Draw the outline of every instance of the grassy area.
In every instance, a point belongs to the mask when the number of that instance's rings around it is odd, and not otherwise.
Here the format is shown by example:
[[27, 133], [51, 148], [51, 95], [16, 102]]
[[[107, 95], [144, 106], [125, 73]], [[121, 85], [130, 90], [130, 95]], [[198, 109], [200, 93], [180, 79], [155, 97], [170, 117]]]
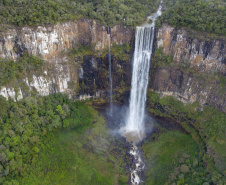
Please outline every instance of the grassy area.
[[43, 138], [48, 137], [49, 134], [57, 132], [64, 129], [73, 129], [80, 130], [88, 127], [93, 123], [92, 110], [88, 106], [81, 102], [73, 102], [65, 95], [59, 94], [55, 94], [44, 97], [39, 96], [33, 97], [28, 97], [16, 102], [10, 99], [8, 101], [0, 95], [0, 150], [1, 148], [0, 157], [0, 184], [10, 182], [17, 177], [20, 177], [26, 174], [26, 169], [34, 160], [38, 159], [39, 152], [46, 148]]
[[224, 136], [224, 133], [226, 129], [225, 122], [226, 118], [225, 114], [212, 107], [207, 107], [209, 106], [203, 107], [202, 111], [200, 110], [200, 106], [197, 102], [185, 104], [171, 96], [162, 97], [157, 93], [150, 91], [148, 93], [149, 106], [149, 110], [151, 113], [159, 116], [166, 117], [173, 119], [181, 123], [185, 123], [190, 124], [194, 127], [196, 131], [199, 131], [200, 136], [203, 140], [205, 142], [221, 140]]
[[166, 131], [156, 137], [156, 135], [152, 136], [156, 139], [151, 141], [146, 141], [142, 147], [146, 161], [148, 166], [148, 171], [147, 169], [145, 184], [151, 185], [174, 184], [172, 183], [181, 184], [202, 184], [205, 182], [210, 182], [210, 177], [203, 167], [202, 164], [202, 160], [199, 154], [200, 150], [198, 145], [192, 137], [181, 132], [177, 131]]
[[98, 113], [92, 109], [93, 119], [93, 125], [89, 128], [85, 130], [66, 130], [48, 135], [43, 140], [44, 149], [39, 153], [39, 157], [33, 161], [31, 165], [26, 168], [27, 174], [17, 180], [22, 184], [73, 184], [90, 185], [122, 184], [126, 184], [128, 180], [128, 177], [122, 167], [124, 162], [120, 155], [114, 156], [114, 152], [111, 150], [115, 150], [115, 146], [111, 144], [111, 138], [110, 140], [105, 125], [105, 121], [102, 116], [98, 116]]
[[[170, 118], [180, 123], [199, 145], [203, 160], [206, 164], [206, 169], [211, 175], [211, 180], [212, 182], [221, 184], [225, 179], [225, 164], [226, 158], [225, 153], [225, 146], [226, 142], [225, 133], [226, 128], [225, 125], [226, 115], [223, 113], [211, 107], [205, 107], [201, 112], [199, 103], [187, 104], [185, 105], [181, 102], [170, 96], [166, 97], [160, 97], [160, 95], [156, 93], [149, 91], [148, 95], [149, 103], [149, 110], [152, 114], [164, 117]], [[205, 151], [205, 147], [208, 149]]]

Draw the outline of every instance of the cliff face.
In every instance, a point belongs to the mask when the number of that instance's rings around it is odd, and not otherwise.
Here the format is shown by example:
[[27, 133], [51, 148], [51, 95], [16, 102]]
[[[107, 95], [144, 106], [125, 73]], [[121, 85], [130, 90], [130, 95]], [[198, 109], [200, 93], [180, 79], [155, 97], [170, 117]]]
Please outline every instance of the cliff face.
[[200, 39], [198, 35], [191, 37], [187, 31], [183, 29], [177, 29], [165, 24], [161, 28], [157, 30], [156, 37], [156, 42], [157, 48], [162, 48], [164, 54], [173, 56], [173, 62], [167, 66], [159, 66], [155, 68], [152, 64], [151, 81], [151, 89], [162, 94], [162, 96], [172, 95], [185, 103], [191, 103], [196, 101], [203, 105], [211, 105], [220, 110], [226, 112], [225, 82], [223, 82], [226, 74], [226, 60], [225, 56], [226, 50], [226, 42], [221, 39], [210, 39], [206, 40]]
[[[101, 96], [108, 88], [108, 58], [100, 55], [108, 47], [107, 31], [105, 27], [92, 20], [80, 20], [76, 22], [69, 22], [53, 26], [39, 27], [36, 28], [24, 27], [20, 29], [12, 29], [0, 34], [0, 57], [16, 60], [25, 50], [34, 55], [42, 57], [46, 62], [43, 73], [42, 74], [36, 73], [29, 77], [21, 79], [31, 90], [35, 88], [40, 95], [47, 95], [51, 93], [60, 92], [66, 93], [72, 96], [84, 94], [81, 96], [76, 97], [80, 99], [93, 96]], [[156, 31], [156, 47], [164, 49], [162, 53], [173, 56], [173, 62], [168, 66], [161, 66], [156, 67], [152, 64], [150, 83], [151, 89], [159, 93], [163, 96], [172, 95], [185, 103], [191, 103], [197, 101], [203, 105], [211, 105], [226, 113], [225, 84], [224, 80], [226, 72], [226, 61], [225, 57], [226, 49], [224, 39], [210, 39], [202, 40], [198, 35], [192, 36], [184, 29], [177, 29], [165, 24]], [[112, 56], [113, 68], [114, 88], [119, 87], [123, 84], [130, 84], [131, 62], [121, 61]], [[76, 61], [69, 61], [65, 55], [62, 55], [62, 51], [70, 50], [74, 46], [79, 44], [84, 46], [88, 44], [93, 44], [98, 54], [84, 56], [81, 64], [77, 66]], [[111, 29], [111, 44], [120, 44], [129, 43], [132, 47], [134, 36], [134, 30], [121, 26], [116, 26]], [[0, 88], [0, 94], [8, 99], [10, 97], [18, 100], [27, 95], [23, 87], [18, 85], [15, 87], [9, 84]], [[79, 86], [80, 92], [76, 91]], [[132, 49], [130, 53], [132, 57]]]
[[[40, 95], [47, 95], [53, 92], [63, 92], [72, 96], [75, 92], [75, 89], [78, 85], [78, 71], [83, 71], [83, 69], [78, 69], [77, 65], [68, 62], [67, 58], [62, 55], [62, 51], [70, 50], [74, 45], [82, 45], [93, 44], [96, 51], [101, 50], [108, 47], [107, 32], [105, 27], [92, 20], [80, 20], [75, 22], [69, 22], [52, 26], [48, 26], [44, 27], [40, 26], [36, 28], [25, 27], [18, 29], [11, 29], [0, 34], [0, 58], [3, 58], [16, 60], [16, 58], [20, 57], [21, 53], [25, 51], [36, 56], [40, 56], [45, 60], [48, 67], [45, 67], [44, 74], [34, 74], [32, 78], [27, 78], [23, 79], [30, 89], [36, 89]], [[111, 30], [111, 43], [122, 44], [129, 42], [132, 37], [134, 31], [121, 26], [114, 26]], [[7, 98], [20, 99], [25, 95], [21, 87], [17, 87], [17, 92], [14, 87], [8, 85], [0, 88], [0, 94]], [[88, 59], [84, 59], [83, 63], [87, 62]], [[85, 68], [88, 70], [92, 70], [92, 68]], [[89, 74], [89, 71], [85, 72]]]

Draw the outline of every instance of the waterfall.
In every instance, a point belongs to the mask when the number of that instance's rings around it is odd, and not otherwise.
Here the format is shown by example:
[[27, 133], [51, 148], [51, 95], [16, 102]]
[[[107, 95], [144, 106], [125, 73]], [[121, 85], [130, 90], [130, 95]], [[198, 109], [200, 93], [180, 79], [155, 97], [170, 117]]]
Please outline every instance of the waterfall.
[[136, 30], [135, 50], [134, 55], [133, 63], [132, 82], [132, 86], [130, 98], [129, 113], [129, 115], [126, 124], [125, 131], [129, 133], [134, 133], [139, 135], [140, 137], [143, 133], [144, 129], [145, 103], [146, 103], [146, 97], [148, 82], [150, 65], [153, 46], [154, 34], [154, 27], [137, 27]]
[[108, 40], [108, 47], [109, 51], [108, 53], [109, 69], [109, 86], [110, 102], [110, 115], [112, 116], [113, 107], [112, 103], [113, 105], [112, 96], [112, 82], [113, 84], [112, 80], [113, 82], [112, 77], [112, 72], [111, 57], [111, 42], [110, 33], [109, 29], [110, 29], [108, 26], [108, 32], [107, 36]]
[[126, 121], [126, 125], [123, 129], [124, 135], [131, 135], [135, 136], [139, 138], [138, 140], [142, 138], [144, 134], [144, 125], [145, 109], [147, 89], [148, 86], [149, 72], [153, 47], [154, 36], [155, 26], [155, 21], [157, 17], [161, 15], [162, 1], [156, 14], [147, 17], [153, 21], [151, 25], [146, 23], [144, 26], [140, 26], [136, 27], [135, 40], [135, 48], [133, 60], [133, 64], [132, 81], [131, 85], [132, 85], [130, 98], [129, 111], [128, 116]]
[[137, 185], [142, 182], [140, 178], [140, 173], [144, 170], [145, 166], [144, 162], [143, 162], [138, 148], [136, 144], [139, 141], [144, 137], [145, 133], [145, 123], [144, 125], [145, 111], [146, 97], [148, 84], [150, 64], [151, 64], [151, 60], [153, 48], [154, 35], [155, 27], [155, 22], [157, 17], [161, 15], [162, 1], [161, 2], [158, 11], [154, 14], [147, 18], [152, 20], [152, 24], [149, 26], [148, 21], [142, 26], [136, 27], [135, 40], [135, 48], [133, 60], [133, 66], [131, 88], [129, 111], [128, 116], [126, 120], [126, 124], [122, 131], [127, 140], [133, 143], [131, 148], [130, 153], [133, 157], [135, 162], [135, 169], [131, 169], [131, 182], [133, 185]]

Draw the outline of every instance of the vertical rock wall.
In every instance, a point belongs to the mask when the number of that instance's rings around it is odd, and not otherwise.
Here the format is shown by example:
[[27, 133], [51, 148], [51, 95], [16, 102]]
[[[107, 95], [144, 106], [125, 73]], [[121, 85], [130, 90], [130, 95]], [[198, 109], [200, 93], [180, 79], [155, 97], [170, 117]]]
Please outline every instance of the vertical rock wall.
[[202, 33], [198, 33], [194, 36], [184, 29], [177, 29], [165, 24], [160, 28], [158, 29], [156, 37], [156, 44], [157, 48], [162, 48], [164, 54], [173, 56], [173, 63], [168, 66], [158, 66], [156, 69], [152, 64], [151, 83], [151, 87], [155, 92], [159, 92], [162, 96], [167, 96], [171, 95], [184, 102], [185, 103], [191, 103], [196, 101], [203, 105], [211, 105], [225, 112], [226, 112], [226, 102], [225, 85], [223, 81], [226, 74], [226, 59], [225, 55], [226, 51], [226, 42], [223, 38], [214, 39], [202, 38]]
[[[39, 56], [43, 58], [48, 66], [43, 74], [34, 74], [32, 79], [23, 79], [29, 87], [31, 89], [35, 88], [41, 96], [56, 92], [63, 92], [69, 94], [70, 96], [74, 95], [78, 80], [77, 68], [75, 64], [69, 64], [66, 57], [62, 57], [62, 52], [69, 50], [76, 45], [82, 45], [93, 44], [96, 51], [101, 51], [108, 46], [107, 39], [107, 32], [105, 27], [99, 24], [94, 20], [87, 20], [83, 19], [75, 22], [68, 22], [51, 26], [39, 26], [36, 28], [26, 27], [10, 29], [0, 34], [0, 58], [16, 60], [25, 51], [36, 56]], [[129, 42], [133, 34], [132, 30], [122, 26], [114, 26], [111, 30], [111, 43], [122, 44]], [[0, 94], [7, 98], [20, 99], [25, 95], [19, 86], [19, 90], [16, 94], [14, 87], [7, 85], [0, 88]]]

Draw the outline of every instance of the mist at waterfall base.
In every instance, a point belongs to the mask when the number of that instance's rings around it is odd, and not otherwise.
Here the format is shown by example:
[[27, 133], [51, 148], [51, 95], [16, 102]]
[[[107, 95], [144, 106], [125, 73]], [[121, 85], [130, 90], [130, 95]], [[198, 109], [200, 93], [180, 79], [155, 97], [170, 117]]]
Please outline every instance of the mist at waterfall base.
[[[150, 122], [150, 117], [145, 113], [146, 97], [150, 65], [153, 45], [154, 33], [154, 27], [136, 27], [136, 35], [135, 48], [133, 60], [132, 86], [131, 90], [130, 95], [129, 105], [119, 106], [112, 104], [111, 92], [110, 95], [110, 105], [107, 111], [108, 115], [112, 117], [111, 120], [111, 130], [126, 137], [129, 142], [136, 143], [140, 141], [144, 138], [145, 134], [150, 131], [150, 123], [146, 129], [145, 123]], [[110, 92], [112, 90], [110, 87]], [[110, 83], [112, 82], [110, 79]]]
[[[136, 27], [135, 40], [135, 47], [133, 59], [133, 66], [131, 88], [130, 100], [129, 109], [129, 113], [126, 118], [126, 122], [125, 126], [121, 128], [121, 133], [127, 137], [137, 137], [137, 142], [143, 139], [145, 135], [145, 131], [146, 131], [144, 122], [145, 114], [146, 100], [148, 83], [149, 77], [149, 73], [153, 48], [155, 28], [155, 22], [157, 18], [161, 15], [162, 5], [162, 0], [156, 13], [148, 17], [147, 22], [142, 26]], [[152, 20], [152, 24], [146, 23], [150, 20]], [[136, 143], [136, 141], [133, 142]]]
[[[119, 130], [121, 135], [125, 137], [127, 141], [131, 143], [130, 153], [133, 157], [133, 160], [135, 164], [135, 169], [134, 167], [130, 169], [131, 173], [130, 177], [131, 181], [131, 184], [136, 185], [140, 184], [142, 182], [141, 175], [145, 169], [145, 165], [142, 159], [140, 151], [137, 144], [144, 138], [146, 133], [148, 129], [145, 126], [145, 119], [148, 116], [145, 116], [146, 98], [148, 83], [150, 65], [152, 53], [154, 36], [154, 27], [136, 27], [135, 44], [135, 48], [133, 61], [132, 84], [131, 92], [130, 97], [130, 101], [128, 109], [121, 110], [117, 110], [118, 116], [111, 114], [115, 121], [119, 121], [120, 124], [122, 124]], [[111, 112], [113, 113], [113, 108], [114, 107], [110, 106]]]
[[[110, 109], [111, 108], [105, 109], [105, 117], [107, 120], [107, 126], [109, 130], [111, 135], [112, 135], [116, 138], [120, 138], [125, 141], [129, 145], [129, 149], [126, 153], [132, 157], [132, 161], [130, 161], [134, 164], [129, 167], [129, 168], [131, 172], [130, 175], [130, 180], [129, 184], [136, 185], [137, 185], [143, 182], [144, 177], [145, 163], [143, 162], [141, 149], [140, 148], [142, 144], [142, 140], [136, 135], [126, 135], [122, 132], [121, 128], [124, 128], [126, 124], [126, 120], [125, 117], [127, 118], [129, 114], [129, 105], [118, 105], [113, 103], [112, 108], [112, 112], [111, 116], [109, 113]], [[149, 116], [148, 114], [144, 113], [144, 120], [143, 120], [145, 131], [145, 135], [148, 136], [153, 132], [154, 127], [156, 123], [158, 123], [155, 119]]]
[[[124, 136], [121, 129], [125, 127], [127, 118], [129, 114], [129, 105], [118, 105], [113, 103], [112, 106], [107, 107], [104, 112], [105, 116], [107, 119], [107, 121], [108, 127], [112, 134], [116, 136], [124, 137]], [[145, 130], [146, 135], [149, 135], [152, 131], [154, 124], [156, 121], [145, 112], [144, 116]], [[139, 142], [140, 141], [136, 142], [139, 143]], [[109, 112], [112, 111], [111, 113]], [[132, 142], [131, 140], [130, 143]]]
[[[136, 27], [135, 40], [135, 47], [133, 59], [133, 66], [131, 88], [129, 106], [128, 108], [122, 106], [120, 111], [116, 106], [113, 111], [112, 97], [112, 93], [111, 95], [110, 108], [111, 122], [116, 124], [112, 124], [113, 128], [113, 134], [115, 131], [115, 134], [119, 133], [126, 138], [127, 141], [131, 143], [130, 153], [133, 157], [133, 160], [135, 164], [135, 168], [130, 168], [130, 181], [132, 185], [138, 185], [142, 182], [141, 175], [145, 168], [145, 164], [142, 159], [138, 144], [144, 138], [148, 131], [148, 127], [145, 128], [145, 122], [147, 118], [145, 111], [147, 95], [147, 90], [149, 77], [149, 73], [151, 62], [153, 47], [155, 28], [155, 22], [157, 17], [161, 15], [162, 0], [157, 12], [151, 16], [148, 17], [148, 20], [152, 19], [152, 23], [150, 26], [147, 22], [142, 26]], [[119, 124], [119, 129], [120, 130], [116, 129], [117, 124]], [[111, 68], [109, 71], [111, 80]], [[112, 92], [112, 86], [110, 86], [110, 92]], [[111, 65], [111, 61], [109, 59], [109, 66]], [[109, 46], [109, 56], [110, 54], [110, 44]], [[112, 82], [110, 80], [110, 85]]]

